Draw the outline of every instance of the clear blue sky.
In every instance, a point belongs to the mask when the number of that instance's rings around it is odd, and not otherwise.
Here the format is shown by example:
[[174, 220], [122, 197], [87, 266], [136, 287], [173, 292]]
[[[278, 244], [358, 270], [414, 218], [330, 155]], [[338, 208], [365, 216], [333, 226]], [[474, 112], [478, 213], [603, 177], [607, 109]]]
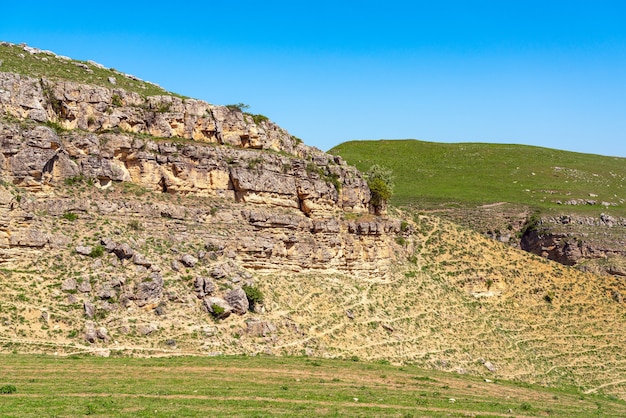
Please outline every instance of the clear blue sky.
[[264, 114], [306, 142], [325, 150], [350, 139], [420, 139], [429, 141], [519, 143], [583, 152], [626, 157], [626, 1], [348, 1], [267, 1], [90, 2], [68, 0], [63, 2], [11, 1], [1, 7], [0, 40], [27, 44], [78, 59], [96, 61], [156, 83], [169, 90], [216, 104], [248, 103], [251, 112]]

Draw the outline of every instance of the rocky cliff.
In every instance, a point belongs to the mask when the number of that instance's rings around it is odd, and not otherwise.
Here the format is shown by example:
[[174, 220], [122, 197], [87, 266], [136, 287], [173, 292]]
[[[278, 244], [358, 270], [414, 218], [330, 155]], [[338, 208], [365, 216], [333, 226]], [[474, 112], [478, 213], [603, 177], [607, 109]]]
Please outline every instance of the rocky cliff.
[[3, 122], [1, 126], [2, 155], [0, 162], [4, 177], [17, 185], [43, 190], [57, 182], [80, 175], [96, 180], [102, 187], [112, 182], [128, 181], [162, 192], [218, 196], [244, 202], [254, 202], [299, 209], [306, 215], [328, 213], [337, 210], [360, 213], [368, 211], [369, 191], [361, 175], [338, 158], [304, 145], [267, 119], [255, 124], [253, 117], [236, 110], [195, 100], [185, 100], [170, 96], [142, 97], [135, 93], [63, 81], [39, 80], [10, 73], [0, 73], [0, 110], [22, 123]]
[[[83, 343], [108, 346], [111, 327], [122, 327], [122, 334], [128, 334], [128, 313], [138, 309], [145, 315], [162, 314], [167, 304], [179, 305], [172, 316], [188, 318], [200, 314], [200, 324], [213, 317], [224, 319], [233, 313], [246, 317], [249, 311], [256, 311], [260, 329], [276, 330], [272, 322], [263, 321], [264, 304], [243, 290], [264, 288], [260, 274], [348, 274], [359, 280], [388, 279], [394, 263], [412, 247], [411, 226], [397, 219], [370, 214], [370, 192], [361, 173], [340, 159], [308, 146], [266, 118], [248, 114], [235, 107], [215, 106], [202, 101], [165, 95], [145, 96], [113, 86], [106, 87], [43, 77], [39, 78], [0, 72], [0, 264], [6, 272], [30, 271], [34, 265], [44, 284], [37, 283], [39, 303], [28, 306], [46, 316], [78, 304], [78, 318], [65, 321], [65, 325], [81, 332]], [[32, 327], [21, 328], [10, 318], [4, 318], [4, 332], [31, 335]], [[164, 324], [169, 321], [146, 322], [139, 333], [147, 335]], [[56, 298], [63, 300], [59, 306], [40, 307]]]
[[623, 232], [626, 225], [626, 220], [601, 213], [599, 217], [589, 216], [563, 215], [559, 216], [544, 216], [528, 225], [521, 237], [520, 247], [525, 250], [569, 266], [573, 266], [598, 273], [605, 273], [622, 276], [626, 276], [626, 271], [623, 264], [626, 259], [626, 237]]

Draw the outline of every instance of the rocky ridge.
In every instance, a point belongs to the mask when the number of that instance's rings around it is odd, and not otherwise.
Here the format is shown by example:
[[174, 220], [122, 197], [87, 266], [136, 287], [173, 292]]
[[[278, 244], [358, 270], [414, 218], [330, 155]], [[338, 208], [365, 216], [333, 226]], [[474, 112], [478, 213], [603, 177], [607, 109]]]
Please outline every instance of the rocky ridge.
[[81, 175], [96, 180], [105, 187], [111, 182], [128, 181], [162, 192], [217, 196], [244, 202], [253, 202], [301, 209], [306, 215], [343, 210], [359, 213], [368, 212], [369, 190], [362, 176], [342, 160], [305, 145], [271, 122], [265, 120], [255, 123], [250, 116], [236, 109], [168, 96], [142, 98], [139, 94], [63, 81], [38, 80], [10, 73], [0, 73], [0, 108], [5, 114], [22, 121], [47, 122], [48, 126], [37, 124], [4, 122], [0, 127], [2, 154], [0, 162], [5, 178], [17, 185], [42, 190], [56, 182]]
[[[264, 305], [244, 291], [260, 286], [259, 275], [293, 273], [350, 274], [359, 279], [388, 279], [394, 262], [412, 246], [410, 225], [397, 219], [379, 216], [369, 204], [370, 193], [363, 175], [340, 159], [307, 146], [268, 119], [246, 114], [236, 107], [216, 106], [200, 101], [169, 96], [144, 96], [112, 86], [108, 88], [59, 79], [37, 78], [11, 73], [0, 73], [0, 214], [0, 264], [8, 271], [19, 271], [35, 264], [64, 272], [44, 282], [57, 289], [47, 297], [64, 299], [69, 306], [79, 305], [84, 324], [66, 320], [66, 326], [82, 328], [84, 342], [96, 346], [111, 344], [111, 324], [117, 324], [118, 335], [129, 334], [128, 313], [138, 310], [162, 316], [168, 304], [183, 304], [177, 317], [202, 312], [203, 322], [212, 317], [223, 320], [233, 314], [246, 317], [251, 310], [262, 316], [251, 323], [252, 333], [272, 334], [277, 326], [263, 319]], [[148, 336], [160, 328], [160, 321], [150, 321], [133, 332]], [[41, 315], [50, 318], [51, 308], [41, 310]], [[4, 325], [10, 329], [15, 323], [7, 319]]]

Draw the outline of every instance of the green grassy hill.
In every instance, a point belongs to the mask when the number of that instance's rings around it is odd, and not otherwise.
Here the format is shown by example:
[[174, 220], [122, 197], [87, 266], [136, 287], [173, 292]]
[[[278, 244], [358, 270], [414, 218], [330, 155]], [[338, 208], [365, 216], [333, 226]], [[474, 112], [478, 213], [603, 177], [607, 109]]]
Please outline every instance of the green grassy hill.
[[[392, 169], [395, 176], [395, 192], [391, 203], [397, 205], [415, 205], [423, 208], [468, 207], [503, 202], [525, 205], [547, 211], [603, 212], [621, 216], [626, 215], [626, 159], [622, 158], [576, 153], [531, 146], [475, 143], [437, 143], [412, 140], [380, 140], [376, 141], [352, 141], [341, 144], [330, 150], [331, 154], [340, 155], [349, 163], [365, 171], [373, 164], [379, 164]], [[565, 203], [577, 200], [578, 206]], [[602, 202], [612, 205], [606, 209]]]
[[[68, 80], [80, 83], [102, 86], [109, 88], [115, 87], [138, 93], [143, 96], [166, 95], [182, 96], [169, 92], [157, 85], [140, 79], [134, 76], [123, 73], [113, 68], [107, 68], [91, 61], [80, 61], [57, 55], [49, 51], [39, 51], [35, 53], [29, 53], [22, 46], [0, 42], [0, 72], [10, 72], [33, 77], [43, 77]], [[109, 81], [111, 77], [115, 78], [115, 86]]]

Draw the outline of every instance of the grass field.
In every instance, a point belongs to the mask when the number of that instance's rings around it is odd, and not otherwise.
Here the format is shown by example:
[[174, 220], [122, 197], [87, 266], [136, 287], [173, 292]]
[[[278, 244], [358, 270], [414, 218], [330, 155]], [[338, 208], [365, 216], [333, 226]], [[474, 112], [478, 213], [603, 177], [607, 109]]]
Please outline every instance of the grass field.
[[14, 393], [0, 395], [0, 415], [4, 417], [60, 417], [89, 415], [113, 417], [234, 416], [250, 417], [301, 416], [489, 417], [506, 416], [620, 417], [626, 415], [626, 402], [598, 395], [585, 395], [575, 390], [547, 388], [503, 381], [487, 382], [480, 378], [421, 369], [411, 366], [401, 367], [385, 364], [297, 357], [224, 357], [130, 358], [63, 357], [12, 355], [0, 356], [0, 386], [11, 384], [18, 390]]
[[[436, 143], [413, 140], [381, 140], [377, 141], [352, 141], [341, 144], [330, 150], [331, 154], [340, 155], [350, 164], [365, 172], [374, 163], [393, 169], [396, 187], [391, 203], [399, 205], [414, 204], [424, 208], [433, 208], [481, 205], [502, 202], [526, 205], [543, 210], [578, 212], [604, 212], [622, 216], [626, 215], [626, 160], [621, 158], [569, 152], [531, 146], [475, 143]], [[577, 199], [597, 201], [595, 205], [581, 204], [572, 207], [564, 203]], [[605, 209], [602, 202], [616, 205]]]
[[[113, 68], [102, 68], [87, 62], [61, 58], [51, 54], [43, 53], [31, 54], [18, 45], [0, 45], [0, 72], [11, 72], [32, 77], [44, 77], [74, 81], [79, 83], [97, 85], [112, 88], [116, 87], [135, 92], [143, 96], [164, 95], [177, 95], [167, 91], [157, 85], [134, 78], [130, 78]], [[109, 81], [109, 77], [114, 77], [117, 83], [113, 86]]]

